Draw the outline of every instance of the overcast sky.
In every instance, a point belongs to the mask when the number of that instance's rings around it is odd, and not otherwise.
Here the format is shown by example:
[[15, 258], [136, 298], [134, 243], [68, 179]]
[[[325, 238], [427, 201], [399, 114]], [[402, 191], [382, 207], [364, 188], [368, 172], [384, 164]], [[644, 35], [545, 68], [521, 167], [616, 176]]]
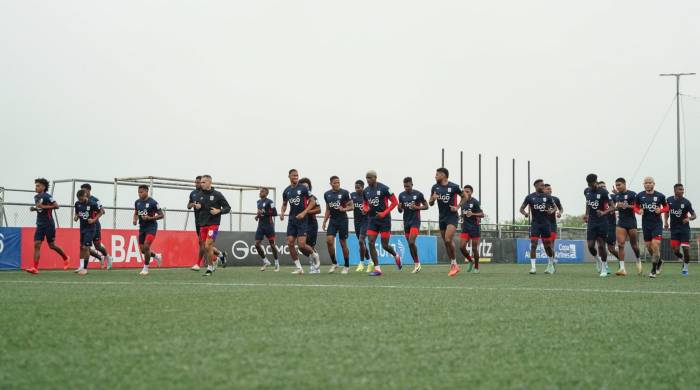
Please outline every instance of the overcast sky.
[[[108, 179], [118, 176], [153, 175], [187, 178], [206, 172], [221, 181], [285, 187], [287, 170], [293, 167], [312, 179], [319, 194], [332, 174], [338, 174], [347, 188], [368, 169], [376, 169], [381, 180], [399, 193], [403, 176], [412, 175], [417, 188], [428, 193], [440, 160], [440, 148], [445, 146], [453, 180], [459, 182], [459, 149], [465, 152], [465, 183], [477, 184], [476, 154], [484, 154], [483, 200], [485, 211], [495, 220], [495, 155], [501, 156], [501, 219], [511, 218], [511, 158], [517, 158], [516, 198], [519, 204], [527, 191], [525, 161], [532, 160], [533, 179], [540, 176], [553, 185], [569, 213], [582, 213], [584, 176], [593, 171], [609, 182], [621, 175], [630, 179], [641, 162], [641, 168], [631, 188], [639, 191], [643, 175], [654, 175], [660, 191], [670, 195], [675, 179], [675, 106], [643, 163], [641, 158], [675, 94], [674, 80], [657, 76], [663, 72], [700, 72], [700, 1], [631, 1], [363, 1], [52, 1], [0, 0], [0, 128], [2, 133], [0, 186], [32, 188], [34, 177]], [[700, 154], [700, 98], [686, 100], [688, 197], [700, 206]], [[685, 78], [681, 86], [686, 94], [700, 96], [700, 76]]]

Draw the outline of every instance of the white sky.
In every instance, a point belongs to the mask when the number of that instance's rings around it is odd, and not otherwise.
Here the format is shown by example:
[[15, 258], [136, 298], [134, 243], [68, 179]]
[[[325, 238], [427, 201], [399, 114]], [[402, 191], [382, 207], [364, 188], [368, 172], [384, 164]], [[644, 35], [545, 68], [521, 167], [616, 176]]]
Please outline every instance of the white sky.
[[[443, 146], [454, 181], [459, 182], [458, 151], [465, 151], [465, 182], [477, 184], [476, 154], [484, 153], [483, 204], [492, 221], [495, 217], [494, 156], [501, 155], [501, 219], [511, 218], [511, 158], [517, 158], [516, 204], [526, 194], [525, 160], [532, 159], [533, 175], [552, 183], [568, 212], [582, 213], [584, 176], [593, 171], [610, 183], [618, 176], [631, 177], [674, 95], [674, 80], [657, 76], [661, 72], [700, 71], [700, 1], [629, 1], [486, 1], [121, 1], [117, 2], [0, 0], [0, 129], [2, 133], [0, 186], [32, 188], [34, 177], [62, 178], [79, 177], [111, 180], [114, 176], [153, 175], [187, 178], [210, 172], [216, 180], [285, 187], [287, 170], [294, 166], [314, 180], [317, 194], [322, 192], [329, 176], [337, 173], [347, 188], [368, 169], [377, 169], [380, 179], [399, 193], [403, 176], [412, 175], [417, 188], [428, 193]], [[670, 195], [675, 179], [675, 108], [670, 114], [631, 188], [639, 191], [642, 175], [655, 175], [660, 191]], [[700, 99], [686, 99], [688, 195], [700, 207], [699, 149]], [[683, 92], [700, 97], [700, 75], [682, 80]]]

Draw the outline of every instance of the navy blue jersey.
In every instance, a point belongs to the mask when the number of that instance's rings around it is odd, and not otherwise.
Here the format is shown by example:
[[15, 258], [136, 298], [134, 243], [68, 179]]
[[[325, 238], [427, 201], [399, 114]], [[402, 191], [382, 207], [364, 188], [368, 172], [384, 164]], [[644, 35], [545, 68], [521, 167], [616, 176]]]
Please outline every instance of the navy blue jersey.
[[549, 224], [549, 213], [546, 211], [553, 209], [555, 206], [552, 196], [542, 193], [535, 192], [527, 195], [523, 202], [523, 206], [529, 206], [533, 224]]
[[[307, 217], [307, 222], [310, 230], [314, 230], [314, 226], [316, 231], [317, 229], [318, 231], [318, 225], [317, 214], [307, 214], [306, 219]], [[320, 208], [320, 204], [318, 200], [315, 196], [311, 194], [310, 197], [311, 198], [316, 202], [316, 206]]]
[[347, 190], [343, 189], [339, 189], [338, 191], [329, 190], [324, 193], [324, 199], [327, 207], [330, 211], [330, 219], [335, 220], [347, 219], [347, 214], [345, 211], [341, 211], [340, 208], [346, 206], [348, 202], [351, 202], [350, 194]]
[[304, 211], [308, 206], [311, 193], [305, 185], [297, 184], [295, 187], [289, 186], [284, 190], [283, 195], [283, 202], [288, 203], [289, 205], [289, 218], [294, 218], [298, 214]]
[[[49, 224], [53, 224], [53, 209], [36, 209], [37, 215], [36, 222], [37, 226], [45, 225]], [[51, 195], [46, 192], [42, 192], [34, 195], [34, 201], [35, 205], [50, 205], [54, 203], [54, 199]]]
[[635, 199], [637, 194], [632, 191], [628, 190], [621, 193], [617, 193], [612, 195], [612, 200], [615, 204], [626, 205], [630, 207], [626, 208], [617, 208], [618, 218], [619, 221], [627, 221], [636, 220], [633, 207], [635, 203]]
[[[616, 214], [614, 210], [608, 214], [608, 222], [609, 226], [614, 226], [616, 223]], [[609, 193], [608, 196], [608, 207], [613, 207], [613, 194]]]
[[438, 198], [436, 201], [438, 205], [439, 213], [441, 218], [448, 215], [458, 213], [450, 210], [450, 206], [459, 207], [458, 197], [461, 195], [461, 188], [456, 184], [452, 182], [448, 182], [445, 186], [438, 184], [434, 184], [431, 189], [431, 194], [437, 194]]
[[[563, 208], [559, 198], [555, 196], [551, 196], [557, 209], [560, 210]], [[549, 219], [555, 226], [557, 222], [557, 220], [556, 213], [552, 213], [554, 214], [549, 214]]]
[[588, 186], [584, 191], [584, 195], [586, 200], [588, 224], [608, 223], [608, 216], [599, 216], [597, 212], [598, 211], [604, 212], [610, 207], [610, 198], [607, 190], [600, 188], [593, 189]]
[[662, 193], [655, 191], [650, 194], [643, 190], [642, 192], [638, 193], [635, 199], [636, 206], [643, 211], [642, 218], [642, 224], [648, 226], [657, 225], [662, 223], [662, 219], [661, 214], [657, 214], [655, 210], [664, 208], [667, 205], [666, 198]]
[[364, 198], [364, 193], [353, 192], [350, 195], [352, 201], [354, 205], [353, 216], [354, 220], [360, 222], [364, 221], [369, 217], [363, 212]]
[[274, 226], [274, 217], [277, 216], [277, 211], [275, 207], [274, 203], [271, 199], [267, 198], [257, 200], [257, 207], [259, 214], [258, 222], [258, 226], [267, 227]]
[[88, 223], [88, 219], [92, 219], [96, 217], [101, 207], [98, 203], [94, 202], [91, 198], [87, 202], [83, 203], [79, 201], [76, 201], [75, 206], [75, 213], [78, 217], [80, 222], [80, 229], [92, 229], [97, 225]]
[[671, 196], [667, 198], [667, 203], [669, 207], [669, 211], [670, 227], [673, 230], [689, 228], [689, 224], [683, 223], [684, 219], [688, 218], [689, 214], [694, 212], [691, 202], [685, 198], [676, 198], [675, 196]]
[[[191, 192], [189, 196], [189, 202], [192, 203], [197, 203], [200, 197], [199, 192], [201, 191], [196, 189], [192, 191]], [[200, 210], [196, 208], [193, 208], [194, 213], [195, 223], [197, 223], [199, 216]]]
[[377, 181], [374, 186], [367, 186], [364, 190], [363, 194], [364, 200], [369, 204], [369, 216], [373, 217], [389, 208], [389, 199], [394, 195], [389, 187]]
[[143, 200], [139, 199], [135, 201], [135, 210], [138, 216], [140, 228], [146, 228], [157, 227], [157, 221], [153, 220], [149, 221], [144, 221], [142, 216], [147, 216], [154, 217], [161, 208], [156, 200], [150, 197], [146, 198], [148, 199]]
[[461, 204], [461, 213], [462, 217], [463, 225], [476, 226], [480, 224], [480, 217], [472, 216], [468, 217], [465, 215], [467, 211], [471, 211], [473, 213], [482, 213], [479, 200], [473, 197]]
[[409, 192], [404, 191], [400, 193], [398, 199], [403, 209], [403, 217], [404, 225], [410, 225], [412, 226], [419, 225], [421, 220], [421, 215], [420, 210], [412, 210], [410, 206], [423, 206], [426, 201], [423, 194], [419, 191], [413, 190]]

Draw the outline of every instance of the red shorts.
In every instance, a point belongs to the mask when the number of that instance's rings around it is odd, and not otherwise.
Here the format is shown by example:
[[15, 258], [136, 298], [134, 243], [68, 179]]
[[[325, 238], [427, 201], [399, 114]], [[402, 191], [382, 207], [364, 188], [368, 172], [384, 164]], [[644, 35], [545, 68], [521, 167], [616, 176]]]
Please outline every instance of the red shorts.
[[550, 235], [549, 240], [553, 241], [557, 239], [557, 233], [555, 232], [551, 232]]
[[477, 240], [481, 238], [479, 237], [472, 237], [467, 233], [460, 233], [460, 239], [465, 240]]
[[685, 241], [675, 240], [671, 240], [671, 246], [674, 247], [680, 247], [678, 246], [685, 247], [690, 247], [690, 243]]
[[367, 236], [370, 237], [380, 235], [382, 239], [383, 238], [390, 238], [391, 236], [391, 232], [389, 231], [380, 232], [380, 233], [376, 231], [367, 229]]
[[406, 232], [405, 233], [405, 237], [408, 238], [413, 235], [419, 235], [419, 229], [416, 227], [410, 227], [408, 231]]
[[216, 240], [216, 238], [218, 234], [219, 225], [206, 225], [208, 226], [204, 226], [200, 227], [200, 238], [202, 241], [206, 241], [207, 239]]

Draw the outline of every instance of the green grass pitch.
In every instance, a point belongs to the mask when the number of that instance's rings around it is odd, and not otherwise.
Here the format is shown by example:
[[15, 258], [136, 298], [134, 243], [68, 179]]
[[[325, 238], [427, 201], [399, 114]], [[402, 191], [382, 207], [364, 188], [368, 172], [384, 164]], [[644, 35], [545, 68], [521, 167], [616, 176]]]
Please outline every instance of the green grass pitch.
[[84, 278], [69, 272], [44, 272], [36, 276], [18, 272], [0, 272], [0, 388], [25, 389], [64, 388], [200, 388], [297, 388], [310, 389], [503, 388], [544, 389], [552, 388], [631, 389], [697, 388], [700, 382], [700, 340], [696, 329], [700, 321], [700, 269], [692, 264], [690, 277], [680, 277], [678, 264], [666, 264], [663, 274], [657, 280], [636, 276], [599, 278], [591, 265], [561, 265], [556, 275], [527, 275], [529, 265], [483, 265], [481, 275], [463, 274], [449, 279], [446, 266], [425, 267], [417, 276], [385, 265], [385, 276], [371, 279], [363, 273], [293, 276], [289, 267], [277, 273], [242, 267], [221, 268], [210, 279], [188, 270], [153, 270], [147, 278], [137, 277], [138, 270], [92, 271]]

